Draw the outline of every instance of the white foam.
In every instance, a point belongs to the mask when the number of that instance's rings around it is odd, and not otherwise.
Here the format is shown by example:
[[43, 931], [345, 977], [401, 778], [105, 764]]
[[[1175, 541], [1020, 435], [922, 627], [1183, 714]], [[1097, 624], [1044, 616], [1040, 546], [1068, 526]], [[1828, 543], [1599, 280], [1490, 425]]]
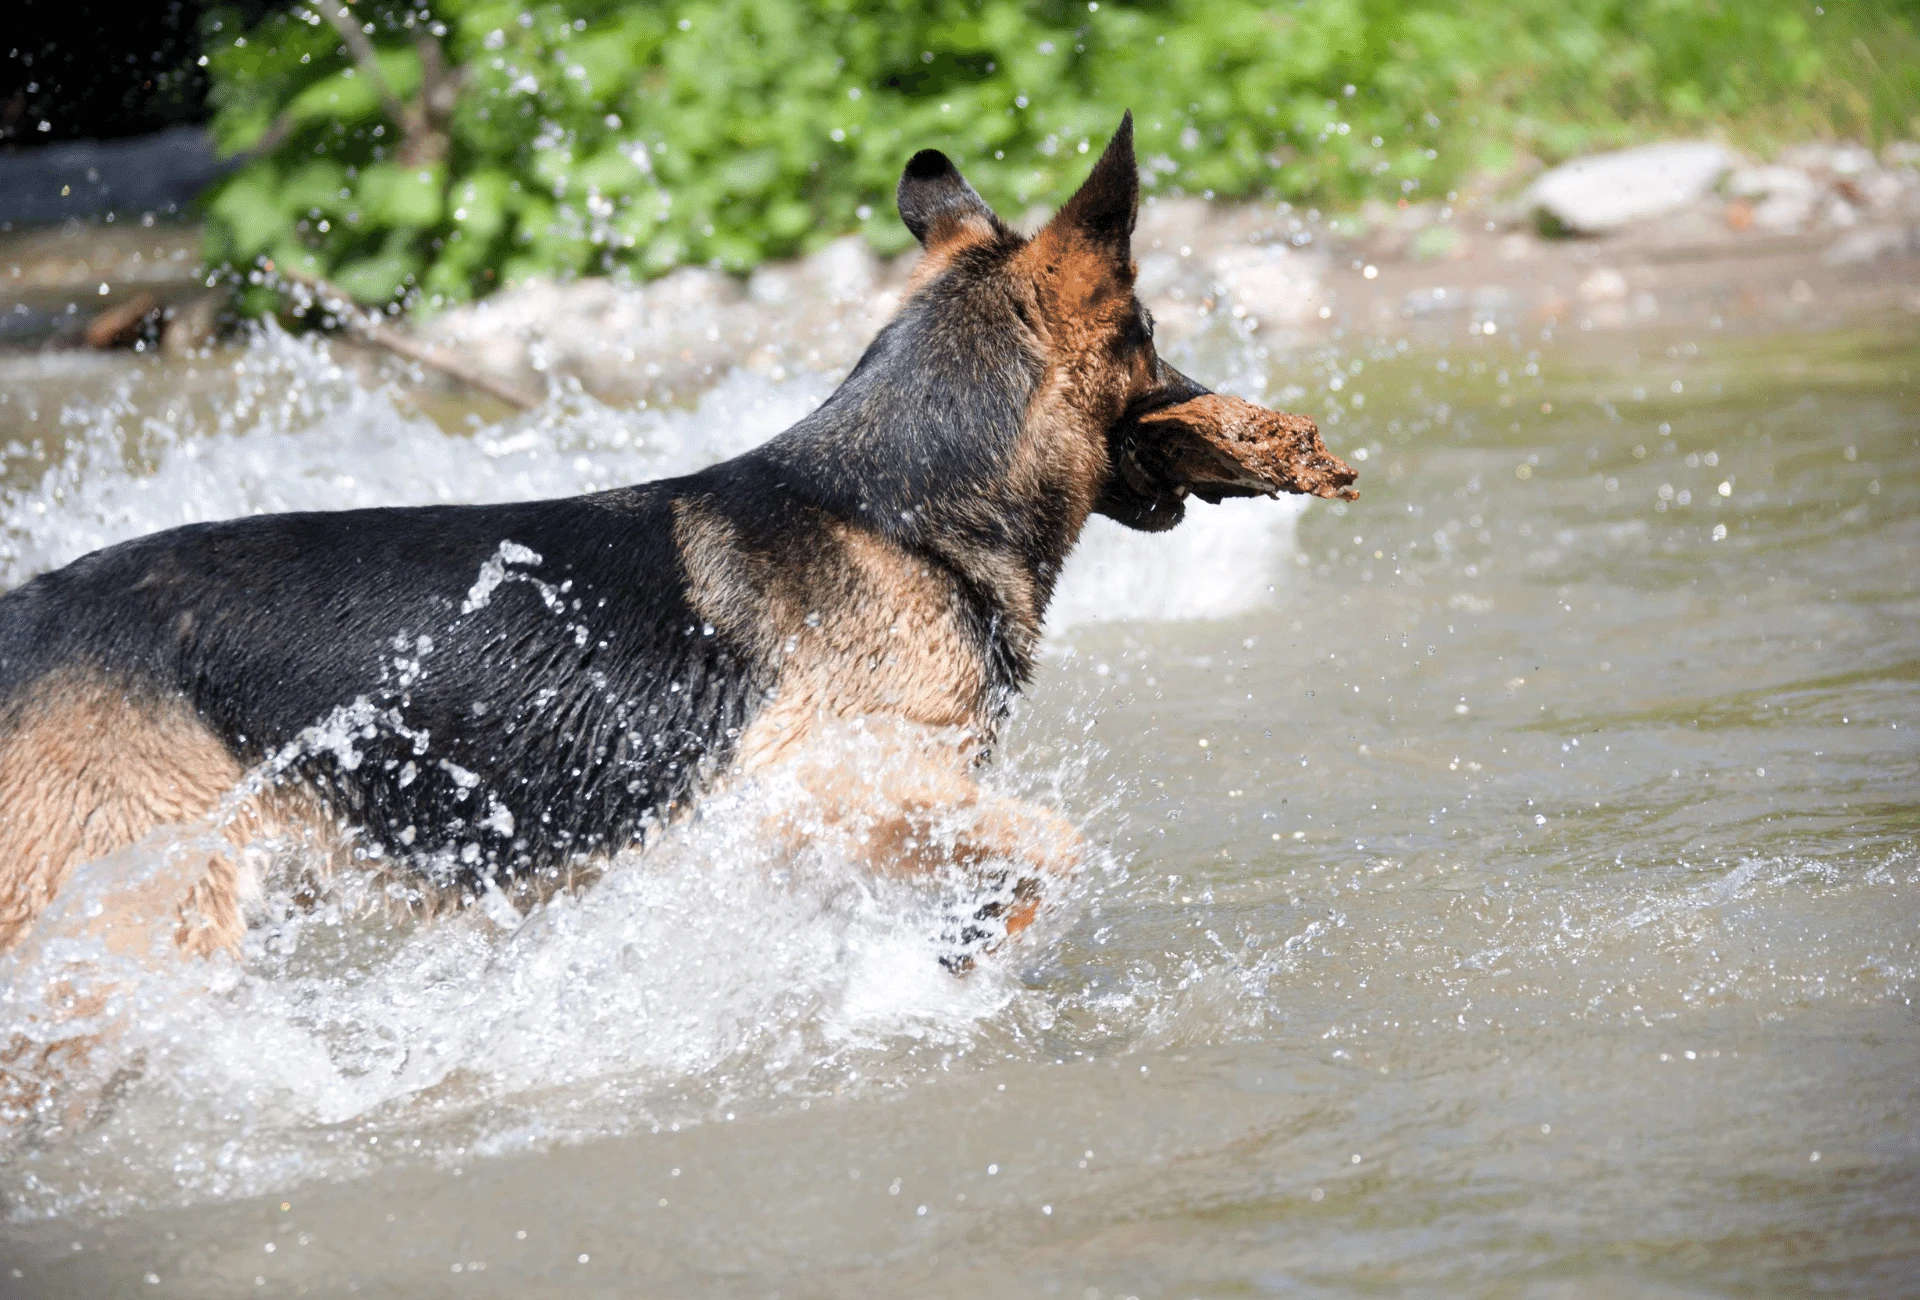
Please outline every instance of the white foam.
[[1049, 627], [1061, 630], [1088, 623], [1136, 620], [1171, 621], [1226, 618], [1258, 607], [1267, 600], [1286, 562], [1295, 552], [1295, 530], [1305, 498], [1293, 497], [1280, 500], [1229, 500], [1213, 506], [1191, 501], [1184, 522], [1166, 534], [1138, 533], [1103, 517], [1091, 519], [1079, 546], [1066, 565], [1048, 617]]
[[[110, 956], [87, 926], [155, 874], [179, 870], [206, 834], [190, 829], [77, 869], [31, 945], [1, 960], [0, 1042], [23, 1030], [39, 1042], [105, 1033], [92, 1058], [42, 1107], [52, 1120], [119, 1072], [138, 1074], [100, 1126], [69, 1140], [14, 1207], [44, 1212], [248, 1194], [300, 1177], [337, 1176], [363, 1168], [407, 1133], [418, 1156], [455, 1161], [475, 1141], [495, 1151], [627, 1130], [666, 1108], [691, 1120], [705, 1112], [680, 1094], [762, 1101], [902, 1079], [919, 1051], [960, 1052], [978, 1027], [1029, 993], [996, 962], [959, 981], [939, 967], [951, 907], [940, 893], [879, 880], [848, 861], [799, 787], [775, 780], [710, 798], [698, 814], [645, 851], [620, 855], [593, 886], [521, 913], [497, 895], [424, 925], [366, 908], [369, 878], [354, 876], [313, 909], [294, 905], [290, 878], [270, 890], [241, 964]], [[803, 827], [798, 850], [765, 830], [776, 816]], [[840, 758], [855, 772], [885, 756], [852, 749]], [[66, 1009], [75, 991], [103, 999], [80, 1016]], [[100, 1194], [100, 1169], [116, 1169], [117, 1190]]]

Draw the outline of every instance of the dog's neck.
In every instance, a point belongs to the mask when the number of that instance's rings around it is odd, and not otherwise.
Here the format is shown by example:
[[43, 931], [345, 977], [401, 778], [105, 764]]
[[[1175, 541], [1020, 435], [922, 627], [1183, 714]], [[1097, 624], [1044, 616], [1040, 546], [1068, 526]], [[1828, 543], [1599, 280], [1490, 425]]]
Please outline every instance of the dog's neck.
[[1054, 455], [1050, 440], [1070, 431], [1048, 413], [1061, 407], [1048, 373], [1018, 330], [984, 328], [974, 322], [915, 309], [911, 300], [825, 404], [760, 450], [790, 492], [937, 564], [951, 574], [1012, 687], [1028, 677], [1043, 618], [1062, 565], [1084, 524], [1094, 499], [1083, 457]]

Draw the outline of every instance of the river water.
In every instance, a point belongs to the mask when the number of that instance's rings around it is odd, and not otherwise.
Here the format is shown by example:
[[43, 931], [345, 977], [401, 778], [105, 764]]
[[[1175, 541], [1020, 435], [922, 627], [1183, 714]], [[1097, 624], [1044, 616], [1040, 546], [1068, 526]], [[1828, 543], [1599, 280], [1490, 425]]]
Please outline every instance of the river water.
[[[1920, 1294], [1920, 543], [1920, 332], [1910, 315], [1787, 333], [1479, 334], [1441, 345], [1356, 341], [1286, 351], [1224, 321], [1173, 358], [1205, 380], [1321, 417], [1329, 442], [1362, 470], [1360, 502], [1198, 504], [1174, 535], [1130, 536], [1096, 521], [1062, 589], [1039, 682], [1014, 719], [994, 781], [1066, 809], [1098, 849], [1062, 915], [962, 981], [939, 969], [927, 907], [821, 863], [775, 863], [750, 839], [755, 813], [723, 806], [585, 891], [522, 917], [501, 903], [421, 925], [339, 896], [305, 907], [273, 889], [244, 961], [149, 978], [126, 993], [105, 1097], [0, 1137], [0, 1295], [1020, 1296]], [[272, 334], [190, 364], [49, 353], [0, 361], [0, 588], [122, 536], [246, 511], [554, 495], [681, 471], [754, 445], [822, 400], [832, 376], [725, 377], [687, 407], [613, 410], [575, 392], [510, 420], [367, 379], [317, 342]], [[9, 966], [0, 1033], [45, 1007], [30, 973]], [[76, 900], [137, 874], [139, 855], [84, 870]]]

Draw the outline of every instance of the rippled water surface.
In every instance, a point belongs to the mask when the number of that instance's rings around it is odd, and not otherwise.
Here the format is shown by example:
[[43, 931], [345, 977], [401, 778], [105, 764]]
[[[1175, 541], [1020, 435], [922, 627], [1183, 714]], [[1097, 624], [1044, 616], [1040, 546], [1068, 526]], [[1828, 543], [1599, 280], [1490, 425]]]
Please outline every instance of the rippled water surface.
[[[1029, 1295], [1473, 1294], [1535, 1296], [1920, 1293], [1920, 616], [1920, 334], [1910, 316], [1810, 334], [1516, 341], [1514, 330], [1435, 351], [1351, 341], [1330, 352], [1265, 355], [1250, 335], [1216, 332], [1175, 359], [1203, 378], [1313, 414], [1363, 473], [1361, 502], [1204, 505], [1165, 538], [1092, 528], [1062, 593], [1040, 682], [1015, 719], [996, 781], [1068, 809], [1100, 850], [1056, 923], [964, 981], [940, 971], [926, 902], [754, 843], [755, 810], [727, 804], [583, 892], [521, 917], [501, 903], [420, 926], [331, 897], [305, 909], [277, 893], [242, 966], [200, 968], [129, 992], [118, 1075], [93, 1111], [0, 1137], [0, 1294]], [[576, 394], [504, 423], [367, 382], [316, 343], [275, 335], [183, 370], [50, 355], [0, 361], [0, 587], [127, 535], [248, 511], [563, 494], [684, 470], [754, 445], [819, 402], [830, 378], [726, 378], [687, 409], [612, 411]], [[147, 869], [137, 853], [83, 871], [72, 906]], [[26, 1016], [36, 995], [16, 969], [0, 1019]]]

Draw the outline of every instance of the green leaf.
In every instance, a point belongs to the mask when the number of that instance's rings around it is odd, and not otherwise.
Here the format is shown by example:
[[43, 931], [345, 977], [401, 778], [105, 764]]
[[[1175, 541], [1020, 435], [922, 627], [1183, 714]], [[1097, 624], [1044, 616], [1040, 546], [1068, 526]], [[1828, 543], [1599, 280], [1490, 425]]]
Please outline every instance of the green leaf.
[[420, 270], [418, 259], [399, 251], [389, 251], [355, 260], [335, 270], [331, 281], [356, 301], [371, 304], [392, 300], [403, 286], [407, 276]]
[[379, 96], [371, 80], [349, 67], [310, 84], [293, 97], [284, 110], [289, 117], [300, 122], [332, 121], [357, 122], [377, 114], [380, 104]]
[[221, 254], [246, 261], [266, 251], [291, 224], [276, 172], [271, 163], [263, 163], [241, 170], [222, 184], [208, 206], [208, 213], [216, 229], [225, 234], [227, 246]]
[[[1855, 0], [1816, 17], [1801, 0], [1106, 0], [1096, 10], [1079, 0], [681, 0], [670, 6], [596, 0], [442, 0], [431, 12], [460, 88], [445, 123], [448, 149], [426, 178], [395, 161], [408, 144], [373, 78], [352, 63], [331, 26], [298, 6], [276, 7], [246, 30], [233, 10], [206, 29], [215, 137], [225, 151], [279, 141], [222, 183], [207, 203], [207, 246], [214, 259], [309, 256], [380, 298], [413, 277], [445, 300], [536, 274], [624, 271], [647, 277], [710, 258], [735, 271], [860, 230], [883, 253], [911, 246], [891, 203], [902, 162], [921, 146], [947, 149], [983, 196], [1011, 218], [1071, 193], [1124, 107], [1132, 107], [1150, 193], [1279, 198], [1336, 212], [1364, 199], [1426, 201], [1489, 169], [1512, 175], [1527, 161], [1709, 128], [1752, 150], [1811, 135], [1878, 140], [1909, 137], [1920, 123], [1920, 17], [1903, 0]], [[391, 93], [408, 102], [422, 84], [420, 9], [357, 3]]]
[[362, 169], [356, 183], [365, 218], [382, 228], [428, 228], [440, 220], [443, 210], [444, 169], [440, 167], [403, 167], [396, 163], [379, 162]]
[[504, 229], [509, 217], [512, 178], [506, 171], [496, 168], [486, 168], [470, 174], [452, 186], [453, 218], [468, 240], [476, 243], [490, 241]]

